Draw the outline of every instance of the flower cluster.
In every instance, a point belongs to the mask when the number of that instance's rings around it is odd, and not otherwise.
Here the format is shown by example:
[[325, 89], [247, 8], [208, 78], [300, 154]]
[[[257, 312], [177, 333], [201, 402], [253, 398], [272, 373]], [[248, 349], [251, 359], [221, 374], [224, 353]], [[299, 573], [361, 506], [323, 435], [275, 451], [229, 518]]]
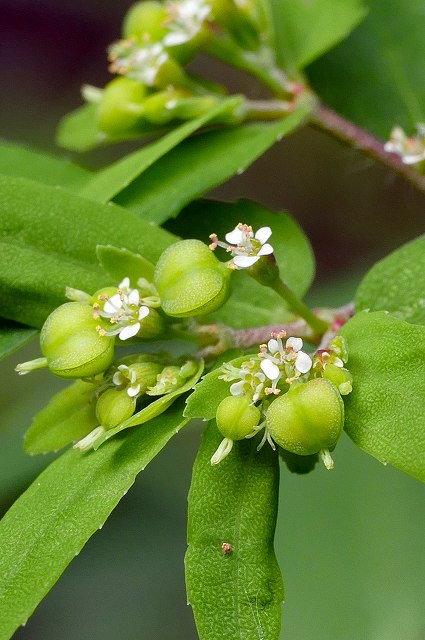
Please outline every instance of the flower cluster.
[[241, 269], [249, 268], [259, 261], [262, 256], [267, 256], [273, 254], [273, 247], [267, 242], [272, 235], [272, 231], [270, 227], [262, 227], [254, 232], [251, 226], [240, 222], [233, 230], [225, 235], [226, 242], [219, 240], [217, 234], [214, 233], [210, 235], [211, 242], [210, 249], [215, 250], [218, 246], [223, 248], [232, 255], [232, 259], [229, 264], [230, 268]]
[[180, 0], [177, 2], [170, 2], [168, 5], [168, 19], [166, 23], [169, 32], [164, 36], [163, 41], [165, 46], [170, 47], [181, 45], [194, 39], [201, 30], [204, 25], [206, 20], [211, 16], [212, 10], [211, 4], [206, 0]]
[[161, 43], [146, 44], [141, 47], [133, 37], [120, 41], [112, 45], [109, 50], [110, 71], [138, 81], [149, 87], [155, 86], [158, 74], [162, 66], [169, 60], [169, 56]]

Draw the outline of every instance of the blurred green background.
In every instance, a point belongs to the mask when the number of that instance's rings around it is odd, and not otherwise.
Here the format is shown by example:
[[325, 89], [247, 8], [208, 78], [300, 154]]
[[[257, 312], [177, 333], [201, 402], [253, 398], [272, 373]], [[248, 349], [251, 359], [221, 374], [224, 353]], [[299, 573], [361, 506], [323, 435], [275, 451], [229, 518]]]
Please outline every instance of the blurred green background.
[[[335, 454], [335, 469], [331, 474], [321, 467], [307, 477], [295, 477], [282, 468], [280, 513], [275, 544], [286, 584], [282, 639], [291, 640], [425, 640], [425, 489], [420, 483], [366, 456], [344, 438]], [[102, 529], [90, 541], [24, 628], [14, 635], [19, 640], [169, 640], [195, 640], [197, 636], [185, 597], [183, 563], [185, 544], [186, 499], [192, 464], [200, 439], [200, 425], [188, 425], [148, 467]], [[249, 170], [212, 193], [222, 198], [250, 197], [277, 209], [287, 209], [296, 217], [311, 239], [318, 258], [317, 283], [311, 295], [311, 303], [336, 305], [351, 300], [357, 282], [372, 262], [424, 230], [424, 197], [378, 165], [308, 127], [275, 146]], [[94, 0], [78, 3], [67, 0], [3, 0], [0, 27], [1, 82], [0, 137], [54, 151], [54, 126], [61, 115], [80, 104], [79, 88], [85, 81], [100, 86], [107, 81], [105, 47], [118, 36], [122, 15], [131, 3]], [[25, 457], [21, 448], [22, 434], [33, 416], [63, 383], [42, 372], [20, 379], [12, 371], [17, 362], [38, 356], [36, 341], [0, 364], [0, 435], [2, 455], [0, 470], [0, 509], [4, 512], [49, 459]], [[214, 79], [226, 76], [231, 86], [255, 96], [259, 91], [254, 82], [204, 58], [197, 66]], [[104, 163], [124, 149], [120, 147], [82, 156], [82, 164]]]

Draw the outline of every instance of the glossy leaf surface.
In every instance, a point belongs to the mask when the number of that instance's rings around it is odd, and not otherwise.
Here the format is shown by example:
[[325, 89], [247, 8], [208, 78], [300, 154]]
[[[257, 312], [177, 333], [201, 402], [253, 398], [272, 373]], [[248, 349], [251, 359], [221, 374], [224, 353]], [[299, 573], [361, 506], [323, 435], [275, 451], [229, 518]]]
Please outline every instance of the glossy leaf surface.
[[385, 464], [389, 464], [425, 482], [425, 431], [423, 426], [425, 419], [425, 328], [399, 320], [384, 312], [361, 312], [348, 321], [341, 331], [347, 342], [349, 356], [348, 367], [353, 376], [353, 391], [344, 401], [346, 412], [345, 429], [352, 440], [361, 448]]
[[0, 318], [0, 359], [9, 355], [27, 343], [31, 338], [37, 334], [37, 330]]
[[19, 626], [24, 623], [70, 562], [80, 551], [89, 538], [102, 526], [109, 515], [134, 482], [136, 477], [185, 423], [181, 416], [181, 406], [177, 405], [140, 429], [134, 430], [126, 439], [116, 438], [96, 452], [83, 453], [73, 450], [66, 453], [48, 467], [10, 509], [0, 524], [0, 640], [8, 640]]
[[118, 283], [125, 277], [129, 277], [131, 282], [136, 284], [138, 278], [144, 278], [153, 283], [154, 271], [154, 265], [139, 254], [130, 251], [124, 248], [120, 249], [111, 245], [97, 245], [96, 252], [101, 267]]
[[210, 459], [223, 437], [212, 422], [205, 432], [194, 467], [189, 499], [188, 528], [188, 550], [186, 556], [186, 577], [188, 600], [193, 609], [200, 640], [220, 640], [233, 638], [277, 640], [279, 636], [283, 585], [273, 546], [277, 510], [279, 475], [278, 455], [268, 446], [257, 452], [257, 439], [237, 442], [226, 459], [216, 466], [210, 465]]
[[223, 182], [238, 172], [244, 170], [278, 140], [298, 128], [308, 116], [309, 107], [302, 107], [284, 119], [272, 124], [260, 123], [247, 125], [216, 131], [205, 132], [185, 141], [158, 161], [115, 200], [119, 203], [131, 209], [138, 215], [143, 218], [159, 224], [174, 216], [187, 204]]
[[425, 325], [425, 236], [422, 236], [405, 245], [374, 265], [364, 278], [356, 293], [355, 303], [358, 310], [367, 309], [371, 311], [386, 310], [399, 319], [418, 324]]

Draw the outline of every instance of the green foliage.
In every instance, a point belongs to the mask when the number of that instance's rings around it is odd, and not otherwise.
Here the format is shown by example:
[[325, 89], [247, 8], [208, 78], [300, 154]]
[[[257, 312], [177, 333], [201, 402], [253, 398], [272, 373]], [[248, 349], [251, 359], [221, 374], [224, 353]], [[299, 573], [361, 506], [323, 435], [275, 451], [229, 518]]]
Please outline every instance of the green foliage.
[[292, 70], [301, 69], [346, 38], [351, 31], [363, 20], [367, 13], [363, 0], [308, 0], [271, 0], [275, 20], [276, 44], [280, 64], [286, 69]]
[[80, 194], [85, 197], [102, 202], [111, 200], [138, 178], [153, 164], [182, 141], [222, 112], [228, 109], [230, 105], [237, 104], [239, 99], [233, 98], [222, 102], [205, 114], [199, 117], [181, 125], [157, 141], [139, 149], [103, 169], [95, 174], [93, 178], [84, 186]]
[[0, 144], [0, 174], [3, 175], [27, 178], [52, 186], [59, 186], [72, 190], [79, 190], [91, 177], [91, 172], [66, 159], [52, 156], [36, 151], [23, 146], [3, 141]]
[[346, 416], [345, 429], [352, 440], [361, 448], [385, 464], [390, 464], [425, 482], [425, 432], [423, 428], [425, 409], [423, 400], [425, 392], [425, 329], [421, 326], [409, 324], [383, 312], [361, 312], [355, 316], [342, 328], [341, 333], [347, 340], [349, 355], [349, 367], [354, 379], [353, 390], [346, 400]]
[[13, 506], [0, 523], [0, 640], [8, 640], [16, 629], [25, 622], [36, 606], [56, 581], [69, 563], [80, 551], [89, 538], [102, 526], [109, 515], [134, 482], [136, 475], [146, 467], [165, 445], [187, 422], [181, 416], [181, 406], [177, 405], [142, 428], [135, 431], [124, 441], [118, 437], [97, 451], [84, 454], [75, 450], [66, 453], [47, 468]]
[[132, 283], [136, 283], [139, 278], [143, 278], [151, 282], [153, 281], [154, 271], [154, 265], [141, 255], [132, 252], [124, 248], [118, 248], [111, 245], [97, 245], [96, 252], [100, 265], [104, 271], [110, 275], [114, 282], [120, 283], [125, 277], [129, 277]]
[[52, 397], [47, 406], [36, 415], [25, 435], [24, 446], [26, 452], [33, 455], [55, 451], [83, 437], [98, 425], [95, 412], [95, 395], [96, 385], [78, 380]]
[[[359, 125], [365, 127], [383, 139], [388, 139], [392, 127], [397, 124], [405, 128], [409, 134], [414, 133], [416, 123], [424, 121], [425, 84], [421, 61], [423, 57], [423, 0], [411, 0], [407, 3], [402, 0], [367, 0], [370, 10], [367, 18], [353, 34], [336, 49], [325, 56], [307, 71], [314, 88], [326, 103]], [[331, 3], [335, 9], [337, 3]]]
[[222, 438], [213, 421], [204, 433], [202, 443], [194, 466], [192, 483], [189, 495], [188, 550], [186, 556], [186, 575], [188, 600], [192, 607], [201, 640], [220, 640], [234, 638], [278, 640], [279, 635], [283, 586], [273, 547], [274, 532], [277, 512], [279, 473], [277, 453], [267, 446], [257, 453], [257, 439], [237, 442], [228, 458], [214, 468], [209, 461]]
[[0, 319], [0, 359], [9, 355], [28, 342], [31, 338], [37, 334], [37, 330], [23, 326], [7, 320]]
[[[184, 235], [190, 235], [206, 241], [212, 231], [222, 238], [241, 221], [248, 222], [255, 229], [269, 225], [273, 231], [270, 241], [274, 249], [275, 256], [285, 282], [301, 297], [305, 295], [311, 284], [314, 277], [315, 267], [314, 257], [308, 240], [294, 219], [285, 212], [276, 213], [257, 203], [246, 200], [240, 200], [232, 204], [209, 201], [194, 202], [183, 210], [171, 227]], [[261, 285], [248, 275], [243, 269], [232, 274], [233, 294], [222, 308], [213, 314], [213, 318], [236, 328], [240, 328], [282, 321], [288, 314], [286, 303], [271, 290]], [[217, 256], [222, 259], [229, 256], [224, 251], [217, 249]]]
[[159, 224], [174, 216], [187, 204], [237, 173], [244, 170], [278, 140], [298, 128], [305, 120], [309, 112], [309, 107], [302, 107], [284, 119], [272, 124], [261, 123], [245, 125], [230, 129], [206, 132], [185, 141], [158, 161], [116, 198], [117, 203], [129, 208], [141, 217]]
[[375, 264], [362, 281], [356, 293], [356, 308], [360, 310], [367, 309], [371, 311], [386, 310], [398, 318], [416, 324], [425, 324], [425, 236], [422, 236], [403, 246]]
[[149, 260], [155, 261], [163, 250], [172, 242], [174, 236], [159, 228], [151, 225], [115, 205], [94, 203], [57, 188], [48, 187], [22, 178], [0, 177], [0, 245], [3, 258], [0, 268], [0, 294], [3, 301], [2, 314], [11, 319], [39, 328], [51, 310], [64, 300], [65, 286], [70, 286], [92, 292], [110, 283], [106, 275], [98, 266], [96, 256], [96, 245], [101, 244], [125, 245], [127, 249], [142, 253]]

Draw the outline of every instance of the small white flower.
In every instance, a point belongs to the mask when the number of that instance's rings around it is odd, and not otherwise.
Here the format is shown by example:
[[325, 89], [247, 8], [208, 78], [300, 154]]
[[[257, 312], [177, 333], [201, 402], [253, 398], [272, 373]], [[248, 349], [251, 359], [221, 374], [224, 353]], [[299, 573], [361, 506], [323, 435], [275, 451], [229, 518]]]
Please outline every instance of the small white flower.
[[212, 11], [211, 5], [205, 0], [181, 0], [174, 2], [170, 2], [167, 8], [170, 16], [170, 20], [167, 25], [170, 30], [163, 39], [164, 46], [176, 46], [192, 40], [200, 31], [206, 19]]
[[115, 385], [119, 387], [127, 386], [127, 394], [131, 397], [136, 397], [139, 393], [141, 387], [140, 383], [137, 383], [137, 376], [136, 372], [132, 368], [125, 365], [118, 365], [118, 371], [114, 375], [112, 380]]
[[98, 302], [94, 305], [95, 313], [95, 317], [101, 317], [109, 320], [111, 324], [115, 325], [114, 329], [107, 331], [99, 327], [98, 330], [100, 334], [111, 336], [118, 335], [121, 340], [126, 340], [137, 335], [141, 328], [141, 321], [148, 316], [150, 311], [149, 307], [141, 303], [140, 295], [138, 290], [130, 288], [130, 279], [125, 277], [118, 287], [118, 292], [105, 300], [102, 309]]
[[161, 43], [146, 44], [143, 47], [131, 39], [119, 41], [110, 47], [109, 54], [109, 58], [111, 62], [110, 69], [113, 73], [121, 74], [138, 81], [150, 87], [154, 86], [159, 70], [162, 66], [169, 58], [168, 54]]
[[225, 363], [220, 369], [224, 372], [218, 378], [228, 381], [237, 380], [230, 387], [230, 391], [231, 395], [235, 396], [252, 395], [252, 403], [254, 404], [259, 400], [265, 397], [264, 386], [266, 378], [265, 374], [261, 371], [258, 360], [251, 359], [242, 363], [240, 369], [229, 363]]
[[390, 139], [384, 146], [385, 151], [399, 155], [404, 163], [408, 165], [415, 164], [425, 160], [425, 128], [424, 123], [417, 123], [417, 135], [408, 138], [401, 127], [394, 127], [391, 133]]
[[271, 255], [273, 252], [273, 247], [267, 242], [272, 234], [271, 227], [262, 227], [254, 233], [251, 226], [241, 223], [239, 223], [233, 230], [225, 235], [226, 242], [219, 241], [216, 234], [212, 234], [210, 237], [212, 241], [209, 247], [213, 250], [218, 246], [226, 249], [233, 257], [231, 264], [234, 268], [241, 269], [248, 268], [255, 264], [262, 256]]
[[263, 372], [272, 383], [271, 388], [265, 390], [268, 393], [279, 393], [277, 386], [280, 380], [285, 376], [286, 382], [291, 382], [299, 377], [309, 372], [313, 364], [312, 360], [308, 354], [302, 351], [303, 343], [302, 338], [292, 337], [287, 339], [284, 346], [282, 340], [286, 335], [283, 330], [282, 332], [273, 333], [271, 338], [266, 345], [261, 345], [259, 356], [262, 360], [260, 365]]

